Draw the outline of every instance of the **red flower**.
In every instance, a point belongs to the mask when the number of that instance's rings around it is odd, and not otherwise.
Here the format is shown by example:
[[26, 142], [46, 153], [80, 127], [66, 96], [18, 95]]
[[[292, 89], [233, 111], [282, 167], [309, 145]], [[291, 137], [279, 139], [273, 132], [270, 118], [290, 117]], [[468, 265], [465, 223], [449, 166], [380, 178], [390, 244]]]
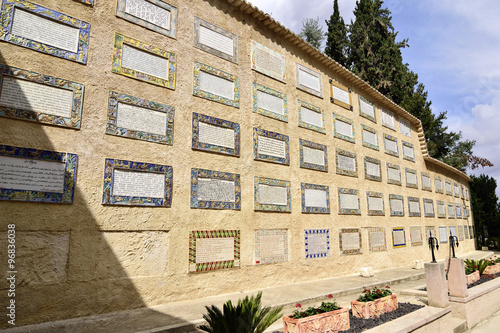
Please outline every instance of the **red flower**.
[[334, 295], [330, 294], [326, 297], [331, 298], [333, 298], [333, 296]]
[[299, 303], [297, 303], [295, 307], [301, 308], [301, 304]]
[[390, 289], [390, 286], [385, 286], [386, 289]]
[[362, 292], [366, 293], [370, 293], [370, 290], [366, 289]]
[[378, 288], [376, 291], [377, 293], [381, 293], [381, 292]]
[[477, 265], [473, 265], [475, 266], [473, 267], [477, 269], [479, 267]]

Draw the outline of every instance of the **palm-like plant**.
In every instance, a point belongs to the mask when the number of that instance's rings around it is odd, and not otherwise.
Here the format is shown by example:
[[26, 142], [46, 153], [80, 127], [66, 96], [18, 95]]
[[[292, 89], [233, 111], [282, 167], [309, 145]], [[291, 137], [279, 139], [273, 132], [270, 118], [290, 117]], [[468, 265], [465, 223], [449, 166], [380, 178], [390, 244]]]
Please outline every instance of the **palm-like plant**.
[[466, 265], [467, 266], [476, 268], [479, 271], [480, 275], [483, 275], [484, 271], [486, 268], [486, 267], [490, 265], [490, 262], [487, 260], [483, 259], [479, 260], [467, 259], [464, 261]]
[[262, 294], [260, 291], [255, 298], [253, 295], [250, 299], [247, 295], [244, 299], [238, 301], [237, 305], [234, 307], [231, 301], [227, 301], [223, 306], [222, 312], [218, 307], [214, 306], [206, 307], [208, 314], [204, 314], [203, 317], [207, 323], [199, 326], [199, 329], [211, 333], [262, 333], [281, 316], [282, 307], [274, 309], [270, 307], [261, 308], [261, 298]]

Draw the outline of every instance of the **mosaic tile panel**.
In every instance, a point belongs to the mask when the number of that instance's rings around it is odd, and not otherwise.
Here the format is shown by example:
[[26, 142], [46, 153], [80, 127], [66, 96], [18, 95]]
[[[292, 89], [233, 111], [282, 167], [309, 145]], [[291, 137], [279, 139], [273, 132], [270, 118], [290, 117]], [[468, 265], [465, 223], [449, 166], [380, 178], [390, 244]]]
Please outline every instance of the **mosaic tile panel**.
[[399, 119], [400, 133], [401, 133], [409, 137], [411, 137], [411, 126], [409, 121], [405, 119], [400, 117]]
[[395, 131], [396, 130], [395, 123], [395, 116], [394, 112], [381, 108], [381, 118], [382, 126], [386, 127]]
[[[402, 145], [403, 159], [415, 162], [414, 145], [405, 141], [401, 140], [402, 141]], [[407, 151], [408, 153], [408, 150], [411, 150], [411, 154], [406, 154]]]
[[387, 251], [386, 242], [385, 228], [381, 227], [369, 227], [368, 230], [368, 234], [370, 251], [372, 252], [376, 252]]
[[[384, 140], [385, 153], [388, 154], [392, 156], [399, 157], [399, 154], [397, 146], [397, 138], [388, 134], [385, 133], [383, 134]], [[396, 150], [391, 150], [390, 147], [389, 142], [393, 142], [393, 144]]]
[[[421, 215], [420, 203], [420, 199], [418, 197], [414, 197], [408, 196], [407, 198], [408, 204], [409, 216], [412, 217], [420, 217]], [[411, 204], [412, 202], [416, 202], [418, 206], [418, 212], [416, 211], [412, 211], [411, 206], [412, 206]]]
[[[321, 108], [313, 105], [304, 101], [297, 100], [298, 106], [298, 117], [299, 119], [298, 126], [316, 131], [324, 134], [326, 133], [325, 126], [325, 119], [324, 110]], [[304, 108], [316, 113], [321, 116], [321, 125], [317, 124], [313, 124], [304, 121], [303, 116]]]
[[462, 213], [461, 204], [458, 203], [454, 206], [456, 206], [456, 218], [461, 219], [462, 217]]
[[410, 226], [410, 231], [411, 245], [412, 247], [417, 246], [422, 246], [423, 244], [423, 240], [422, 227], [420, 226]]
[[422, 172], [421, 171], [422, 185], [422, 190], [427, 191], [432, 191], [431, 181], [431, 177], [430, 174]]
[[460, 196], [460, 192], [459, 188], [458, 183], [454, 182], [453, 184], [454, 192], [454, 196], [457, 198], [461, 197]]
[[[228, 73], [223, 71], [201, 63], [195, 61], [194, 68], [193, 95], [213, 101], [238, 108], [239, 108], [239, 80], [237, 76]], [[234, 86], [234, 93], [232, 98], [228, 98], [214, 94], [210, 92], [204, 91], [200, 89], [200, 72], [204, 72], [223, 79], [229, 81], [233, 82]]]
[[297, 63], [296, 64], [296, 76], [297, 88], [304, 91], [321, 98], [323, 98], [322, 85], [322, 76], [318, 73]]
[[[374, 104], [363, 97], [361, 96], [359, 96], [359, 100], [360, 116], [361, 116], [370, 120], [376, 123], [375, 109], [375, 105]], [[371, 106], [373, 109], [373, 114], [368, 113], [364, 111], [363, 103], [365, 103], [365, 105]]]
[[[415, 169], [405, 168], [406, 180], [406, 187], [418, 189], [418, 181], [417, 172]], [[411, 181], [409, 181], [413, 179], [416, 181], [413, 184]]]
[[[377, 131], [374, 129], [365, 125], [361, 124], [362, 140], [362, 145], [365, 147], [373, 149], [379, 151], [379, 146], [378, 142]], [[374, 144], [370, 143], [364, 140], [364, 131], [374, 134], [377, 142], [378, 143]]]
[[438, 218], [446, 218], [446, 205], [444, 201], [438, 200], [437, 201], [437, 214]]
[[[392, 216], [404, 216], [404, 197], [401, 195], [389, 194], [390, 214]], [[396, 202], [400, 202], [400, 206], [399, 203], [396, 207]], [[401, 210], [395, 209], [397, 208], [401, 208]]]
[[[359, 198], [359, 190], [344, 188], [338, 188], [339, 211], [340, 216], [341, 215], [361, 215], [360, 203]], [[357, 196], [357, 209], [353, 208], [340, 208], [343, 206], [342, 203], [342, 199], [341, 194], [353, 195]]]
[[[336, 82], [329, 78], [330, 88], [330, 102], [340, 106], [348, 110], [353, 111], [351, 89], [344, 86]], [[338, 96], [340, 94], [343, 96]], [[344, 96], [347, 95], [347, 99], [346, 96]]]
[[443, 194], [444, 193], [443, 188], [443, 183], [441, 177], [435, 176], [435, 192]]
[[403, 227], [394, 227], [392, 228], [393, 248], [399, 248], [406, 247], [406, 243], [405, 228]]
[[[192, 119], [192, 149], [223, 154], [225, 155], [240, 156], [240, 125], [230, 121], [209, 116], [193, 112]], [[233, 141], [225, 143], [220, 137], [220, 141], [204, 142], [200, 141], [200, 123], [207, 124], [221, 128], [223, 130], [229, 130], [234, 132]]]
[[[337, 148], [336, 151], [336, 172], [337, 174], [349, 176], [354, 177], [358, 177], [358, 169], [357, 162], [356, 153], [347, 152], [347, 151]], [[349, 170], [342, 168], [342, 166], [339, 161], [340, 156], [343, 156], [354, 160], [354, 169], [356, 170]]]
[[[195, 16], [194, 19], [194, 46], [206, 52], [210, 53], [219, 57], [237, 64], [238, 62], [238, 36], [217, 26], [203, 20]], [[201, 42], [201, 33], [200, 31], [202, 28], [210, 31], [214, 38], [225, 38], [232, 41], [232, 46], [231, 50], [219, 50], [215, 48]]]
[[[240, 267], [240, 230], [200, 230], [198, 231], [190, 231], [189, 238], [189, 272], [199, 272], [217, 270], [222, 269]], [[232, 260], [215, 261], [205, 262], [196, 262], [197, 256], [197, 239], [209, 239], [214, 240], [218, 239], [222, 240], [226, 239], [230, 240], [233, 239], [234, 241], [233, 245], [234, 249], [234, 259]]]
[[[400, 166], [392, 163], [387, 162], [386, 164], [388, 177], [387, 178], [387, 183], [401, 186], [402, 185], [401, 178]], [[389, 169], [397, 170], [397, 171], [399, 174], [399, 179], [393, 179], [389, 178]]]
[[[267, 178], [263, 177], [254, 176], [254, 211], [264, 211], [287, 212], [291, 212], [291, 185], [290, 181], [274, 179]], [[286, 189], [286, 193], [287, 199], [286, 205], [276, 204], [261, 204], [259, 201], [259, 185], [263, 185], [281, 187]]]
[[[424, 214], [425, 217], [433, 217], [435, 216], [433, 200], [431, 199], [429, 199], [423, 198]], [[431, 208], [431, 211], [427, 210], [427, 207]]]
[[[283, 262], [287, 262], [289, 250], [288, 247], [288, 229], [262, 229], [258, 230], [255, 230], [255, 265], [267, 264], [271, 264]], [[278, 243], [270, 246], [266, 244], [267, 242]]]
[[448, 218], [452, 219], [453, 218], [454, 220], [455, 216], [455, 207], [454, 203], [448, 202], [448, 206], [447, 204], [448, 210]]
[[362, 237], [360, 228], [340, 228], [339, 231], [339, 239], [340, 255], [345, 255], [362, 254]]
[[[193, 168], [191, 171], [191, 188], [190, 207], [193, 208], [216, 209], [220, 209], [241, 210], [241, 190], [240, 175], [232, 173], [217, 171]], [[200, 178], [214, 180], [219, 180], [220, 184], [215, 187], [219, 187], [218, 189], [214, 190], [216, 195], [224, 197], [228, 194], [223, 192], [228, 190], [224, 188], [224, 184], [230, 182], [234, 183], [234, 196], [223, 201], [212, 198], [209, 200], [204, 200], [200, 199], [200, 190], [199, 186]]]
[[75, 0], [73, 1], [81, 2], [88, 5], [93, 6], [94, 4], [94, 0]]
[[[380, 160], [369, 157], [366, 156], [364, 159], [365, 179], [367, 179], [380, 182], [382, 181], [381, 162]], [[378, 165], [378, 174], [377, 176], [374, 172], [373, 174], [368, 173], [368, 168], [369, 164], [374, 164]]]
[[[284, 83], [286, 75], [285, 72], [285, 56], [267, 47], [252, 40], [251, 43], [251, 65], [252, 69], [265, 75]], [[264, 67], [263, 64], [267, 65], [268, 69]]]
[[[383, 193], [371, 191], [367, 191], [366, 193], [367, 199], [368, 215], [371, 216], [384, 216], [385, 214], [385, 210], [383, 197]], [[370, 198], [380, 198], [381, 200], [381, 207], [378, 207], [378, 209], [373, 209], [373, 207], [370, 207]]]
[[[278, 91], [261, 85], [254, 82], [252, 84], [252, 98], [253, 112], [272, 118], [286, 122], [288, 122], [288, 114], [287, 99], [287, 95]], [[282, 99], [283, 103], [283, 114], [277, 113], [258, 106], [258, 92], [264, 93], [273, 96], [277, 98]]]
[[[300, 161], [300, 167], [303, 168], [321, 171], [328, 172], [328, 160], [327, 147], [328, 146], [301, 139], [299, 139]], [[306, 147], [317, 150], [320, 150], [324, 152], [324, 165], [312, 163], [305, 162], [304, 151], [304, 147]]]
[[305, 258], [308, 259], [322, 258], [331, 256], [330, 245], [330, 229], [310, 229], [308, 230], [304, 230], [305, 234]]
[[[302, 213], [309, 213], [330, 214], [330, 203], [329, 190], [329, 186], [312, 184], [305, 183], [301, 183], [301, 203]], [[311, 190], [324, 191], [326, 196], [326, 207], [308, 206], [306, 204], [306, 190]]]
[[446, 226], [439, 226], [439, 242], [442, 243], [448, 243], [449, 238], [449, 234]]
[[[257, 128], [253, 128], [253, 147], [254, 159], [256, 160], [286, 165], [290, 165], [289, 140], [289, 136]], [[267, 154], [263, 153], [259, 146], [259, 137], [263, 137], [279, 141], [284, 145], [279, 147], [270, 147], [265, 151], [270, 150]], [[281, 149], [284, 149], [284, 152], [281, 152]]]
[[[333, 123], [334, 137], [350, 142], [355, 143], [355, 135], [353, 122], [351, 119], [332, 113], [333, 117]], [[350, 124], [351, 128], [351, 132], [350, 136], [340, 133], [338, 129], [338, 122], [342, 122], [348, 124]]]

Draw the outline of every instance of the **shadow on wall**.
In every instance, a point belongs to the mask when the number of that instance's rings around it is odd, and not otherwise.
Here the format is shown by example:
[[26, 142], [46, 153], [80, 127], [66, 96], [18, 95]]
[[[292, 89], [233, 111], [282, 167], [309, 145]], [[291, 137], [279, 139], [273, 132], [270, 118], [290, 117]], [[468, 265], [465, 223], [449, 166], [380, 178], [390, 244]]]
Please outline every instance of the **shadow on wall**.
[[[117, 208], [130, 209], [125, 207], [103, 207], [99, 201], [102, 190], [102, 184], [89, 183], [82, 180], [95, 174], [95, 170], [90, 170], [85, 166], [96, 165], [98, 171], [104, 164], [104, 160], [96, 160], [91, 151], [84, 149], [85, 141], [78, 146], [72, 141], [82, 137], [80, 131], [32, 122], [0, 117], [0, 144], [12, 146], [73, 153], [78, 154], [78, 165], [73, 204], [42, 203], [0, 200], [0, 257], [0, 295], [1, 313], [0, 328], [13, 328], [8, 321], [14, 319], [15, 327], [26, 325], [142, 307], [146, 305], [143, 295], [137, 289], [131, 276], [142, 276], [134, 280], [140, 282], [141, 290], [149, 289], [149, 297], [154, 297], [155, 286], [166, 283], [164, 275], [166, 266], [166, 248], [157, 245], [163, 241], [168, 244], [167, 231], [107, 231], [100, 228], [98, 219], [91, 212], [113, 211]], [[147, 325], [172, 321], [173, 317], [148, 309], [142, 309], [140, 318], [120, 318], [121, 332], [152, 328]], [[7, 227], [15, 224], [15, 268], [10, 270], [7, 266]], [[13, 300], [15, 305], [15, 318], [5, 316], [11, 311], [6, 309]], [[70, 331], [89, 331], [89, 328], [71, 326]], [[0, 52], [0, 63], [18, 68], [15, 64], [7, 64]], [[10, 275], [15, 277], [15, 289], [7, 279]], [[109, 317], [105, 331], [113, 330]], [[85, 122], [85, 103], [82, 114]], [[49, 138], [63, 137], [53, 141]], [[6, 274], [13, 269], [16, 273]]]

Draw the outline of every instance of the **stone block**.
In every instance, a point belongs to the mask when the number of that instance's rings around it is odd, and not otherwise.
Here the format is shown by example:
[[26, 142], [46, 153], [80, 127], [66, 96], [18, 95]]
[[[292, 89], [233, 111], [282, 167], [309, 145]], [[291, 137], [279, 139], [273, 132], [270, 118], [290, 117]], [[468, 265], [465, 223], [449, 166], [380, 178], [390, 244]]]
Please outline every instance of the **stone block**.
[[423, 260], [414, 260], [412, 264], [412, 268], [414, 269], [418, 269], [419, 270], [424, 268], [424, 264]]
[[467, 288], [467, 284], [464, 266], [464, 260], [460, 258], [450, 258], [449, 261], [450, 265], [448, 275], [448, 284], [449, 292], [450, 296], [463, 297], [467, 297], [468, 295]]
[[448, 289], [446, 283], [445, 271], [445, 267], [444, 263], [425, 263], [426, 286], [428, 295], [428, 302], [430, 306], [438, 307], [443, 308], [449, 305], [448, 293]]
[[374, 272], [373, 267], [362, 267], [360, 271], [360, 275], [363, 277], [370, 277], [374, 276]]

